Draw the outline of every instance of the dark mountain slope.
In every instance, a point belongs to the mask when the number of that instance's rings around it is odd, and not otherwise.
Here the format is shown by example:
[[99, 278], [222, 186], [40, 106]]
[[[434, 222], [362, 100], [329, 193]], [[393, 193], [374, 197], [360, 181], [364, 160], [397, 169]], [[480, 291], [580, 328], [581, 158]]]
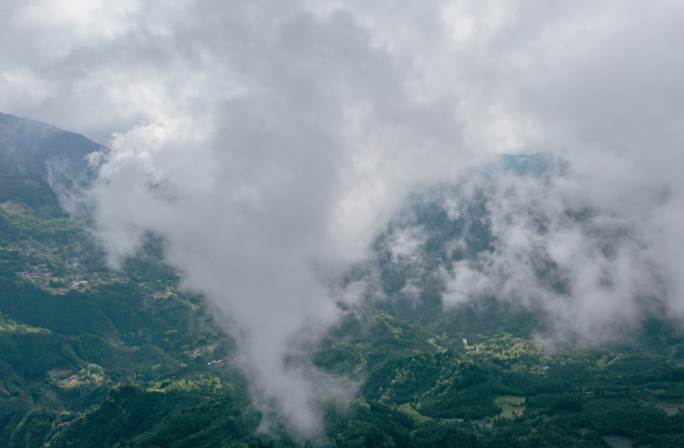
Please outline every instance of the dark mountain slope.
[[35, 206], [56, 205], [56, 198], [50, 183], [67, 183], [77, 181], [88, 172], [86, 155], [100, 149], [100, 145], [78, 134], [66, 131], [38, 122], [0, 113], [0, 202], [9, 200], [20, 201], [28, 205]]

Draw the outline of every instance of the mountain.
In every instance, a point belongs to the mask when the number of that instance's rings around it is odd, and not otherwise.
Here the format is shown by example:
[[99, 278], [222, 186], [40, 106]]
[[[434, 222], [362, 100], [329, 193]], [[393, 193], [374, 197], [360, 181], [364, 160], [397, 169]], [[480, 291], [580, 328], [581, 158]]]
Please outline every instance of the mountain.
[[87, 155], [101, 149], [100, 145], [78, 134], [61, 130], [46, 124], [0, 113], [0, 202], [11, 200], [20, 201], [33, 206], [56, 205], [56, 197], [49, 183], [71, 181], [88, 172]]
[[[444, 286], [439, 274], [441, 268], [491, 250], [495, 238], [488, 220], [487, 196], [472, 191], [466, 196], [461, 185], [443, 185], [415, 193], [375, 242], [371, 259], [350, 272], [348, 281], [365, 280], [377, 289], [324, 338], [311, 357], [319, 368], [351, 378], [359, 384], [359, 393], [347, 410], [325, 409], [325, 433], [310, 442], [292, 438], [278, 421], [267, 435], [260, 431], [261, 412], [251, 404], [247, 380], [234, 363], [235, 344], [214, 321], [202, 298], [181, 290], [179, 274], [163, 263], [163, 243], [153, 238], [119, 271], [110, 270], [83, 222], [60, 209], [53, 190], [55, 166], [60, 167], [61, 182], [73, 182], [88, 176], [85, 157], [100, 146], [81, 136], [8, 115], [0, 115], [0, 290], [0, 447], [264, 447], [289, 446], [400, 447], [531, 447], [684, 446], [684, 337], [665, 322], [650, 320], [638, 340], [604, 349], [548, 351], [534, 338], [541, 325], [538, 314], [489, 298], [450, 311], [442, 306]], [[554, 172], [544, 155], [503, 157], [502, 168], [520, 176], [542, 176]], [[414, 229], [421, 229], [419, 259], [396, 251], [394, 244], [411, 236]], [[495, 168], [485, 170], [484, 183], [498, 175]]]
[[[143, 432], [150, 439], [162, 420], [179, 430], [198, 423], [201, 414], [217, 408], [227, 412], [213, 423], [212, 437], [239, 439], [256, 431], [257, 420], [248, 404], [245, 381], [232, 368], [216, 369], [206, 364], [229, 356], [233, 343], [213, 325], [199, 298], [179, 291], [179, 276], [160, 261], [159, 246], [152, 241], [120, 271], [111, 271], [83, 223], [61, 211], [53, 187], [89, 177], [86, 155], [102, 147], [80, 135], [9, 115], [1, 115], [0, 128], [0, 304], [0, 447], [83, 446], [113, 446]], [[197, 419], [181, 423], [167, 420], [175, 412], [179, 421], [192, 410], [198, 413]], [[148, 427], [137, 420], [144, 414], [148, 419]], [[189, 432], [195, 442], [200, 438], [195, 430]], [[115, 425], [106, 430], [100, 425]]]

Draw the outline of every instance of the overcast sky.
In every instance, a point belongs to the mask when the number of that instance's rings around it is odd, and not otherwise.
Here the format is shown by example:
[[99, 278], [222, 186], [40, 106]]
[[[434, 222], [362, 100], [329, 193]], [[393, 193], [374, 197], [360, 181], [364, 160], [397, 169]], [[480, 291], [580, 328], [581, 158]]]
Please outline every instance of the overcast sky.
[[[331, 378], [304, 363], [286, 367], [285, 357], [320, 334], [339, 317], [330, 286], [346, 268], [368, 256], [367, 248], [409, 191], [420, 185], [456, 180], [463, 171], [496, 153], [551, 151], [570, 161], [568, 176], [551, 184], [507, 179], [491, 189], [491, 210], [499, 243], [494, 254], [456, 266], [445, 274], [450, 291], [444, 301], [453, 306], [488, 292], [540, 309], [552, 317], [560, 335], [586, 335], [585, 339], [606, 340], [654, 310], [676, 320], [684, 317], [683, 199], [684, 75], [684, 3], [679, 1], [349, 1], [37, 0], [0, 0], [0, 111], [38, 119], [93, 138], [113, 149], [90, 196], [96, 203], [97, 232], [115, 263], [133, 252], [147, 229], [169, 239], [168, 261], [186, 274], [187, 286], [202, 292], [232, 319], [226, 326], [240, 341], [241, 363], [253, 379], [255, 400], [273, 403], [297, 431], [313, 433], [320, 423], [316, 410], [322, 399], [345, 400], [354, 390], [341, 378]], [[556, 296], [524, 269], [541, 252], [559, 266], [574, 287], [569, 297]], [[565, 208], [595, 210], [590, 223], [572, 224], [563, 218]], [[604, 234], [629, 236], [611, 239], [611, 250], [598, 250]], [[541, 234], [532, 221], [542, 216], [552, 231]]]

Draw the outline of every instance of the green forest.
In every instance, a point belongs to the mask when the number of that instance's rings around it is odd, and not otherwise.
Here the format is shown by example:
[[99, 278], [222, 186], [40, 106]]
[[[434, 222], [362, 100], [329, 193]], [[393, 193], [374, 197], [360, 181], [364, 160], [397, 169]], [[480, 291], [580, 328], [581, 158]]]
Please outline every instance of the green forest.
[[[70, 218], [58, 206], [33, 207], [9, 200], [0, 206], [0, 446], [7, 447], [242, 447], [299, 446], [400, 447], [680, 446], [684, 445], [684, 337], [667, 323], [654, 319], [647, 321], [640, 334], [618, 346], [587, 350], [569, 346], [547, 351], [533, 336], [539, 324], [534, 315], [490, 301], [447, 313], [440, 307], [438, 291], [425, 288], [420, 303], [368, 299], [361, 312], [350, 313], [317, 346], [313, 362], [323, 370], [348, 377], [359, 383], [358, 394], [345, 410], [331, 406], [325, 412], [325, 432], [313, 440], [300, 440], [281, 425], [266, 433], [259, 431], [260, 411], [251, 404], [247, 380], [231, 359], [236, 346], [213, 319], [202, 298], [181, 289], [179, 275], [162, 262], [163, 243], [152, 238], [120, 271], [110, 269], [83, 222]], [[385, 260], [383, 279], [388, 294], [399, 289], [406, 273]], [[427, 207], [420, 216], [444, 232], [438, 212]]]

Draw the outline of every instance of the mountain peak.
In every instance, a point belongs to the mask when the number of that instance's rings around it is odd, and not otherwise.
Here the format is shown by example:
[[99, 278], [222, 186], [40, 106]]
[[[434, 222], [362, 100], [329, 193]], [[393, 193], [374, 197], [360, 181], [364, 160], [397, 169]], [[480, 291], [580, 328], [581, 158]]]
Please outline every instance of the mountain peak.
[[100, 145], [79, 134], [62, 130], [47, 124], [9, 114], [0, 113], [0, 201], [17, 200], [32, 205], [46, 205], [55, 203], [54, 195], [49, 186], [49, 177], [53, 168], [58, 167], [60, 172], [70, 177], [76, 176], [87, 169], [86, 155], [100, 149]]

